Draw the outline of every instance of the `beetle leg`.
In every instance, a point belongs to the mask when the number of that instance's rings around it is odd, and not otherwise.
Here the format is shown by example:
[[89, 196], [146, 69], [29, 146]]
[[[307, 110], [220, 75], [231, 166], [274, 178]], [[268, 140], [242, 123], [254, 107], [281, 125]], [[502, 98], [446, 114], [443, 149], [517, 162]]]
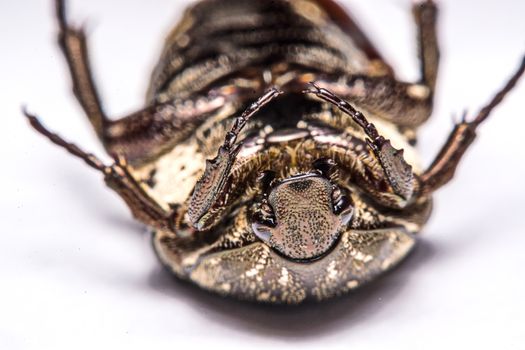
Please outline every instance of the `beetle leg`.
[[431, 113], [432, 107], [432, 100], [430, 95], [430, 91], [426, 86], [419, 84], [400, 82], [389, 76], [372, 77], [364, 75], [353, 75], [344, 82], [330, 81], [322, 79], [316, 81], [317, 85], [340, 96], [349, 102], [357, 105], [378, 117], [389, 121], [399, 126], [411, 128], [418, 126], [428, 119]]
[[395, 75], [392, 68], [386, 61], [379, 51], [357, 24], [348, 11], [342, 7], [335, 0], [317, 0], [317, 2], [326, 11], [329, 16], [346, 34], [352, 38], [354, 42], [366, 55], [371, 62], [372, 69], [371, 72], [378, 75], [386, 74], [391, 76]]
[[113, 165], [107, 166], [93, 154], [85, 152], [74, 144], [66, 141], [58, 135], [47, 130], [40, 122], [37, 117], [24, 110], [25, 115], [28, 119], [33, 128], [46, 137], [55, 144], [64, 148], [70, 153], [82, 159], [91, 167], [103, 173], [106, 184], [118, 194], [126, 203], [132, 212], [133, 216], [145, 224], [158, 229], [174, 231], [173, 227], [177, 213], [176, 207], [171, 213], [165, 210], [157, 204], [155, 200], [149, 196], [142, 186], [131, 174], [123, 157], [117, 157]]
[[464, 153], [475, 139], [477, 127], [486, 120], [492, 111], [503, 99], [509, 91], [511, 91], [519, 79], [525, 71], [525, 57], [524, 57], [517, 71], [511, 77], [504, 86], [493, 98], [486, 106], [482, 108], [475, 118], [471, 121], [467, 121], [465, 116], [460, 123], [456, 124], [444, 145], [431, 165], [420, 177], [422, 194], [426, 194], [435, 191], [450, 181], [454, 175], [457, 167]]
[[413, 128], [422, 124], [430, 117], [432, 110], [433, 98], [439, 62], [439, 51], [436, 28], [438, 8], [433, 0], [414, 0], [412, 10], [417, 27], [421, 77], [418, 83], [399, 82], [391, 75], [374, 76], [366, 75], [353, 75], [345, 82], [340, 82], [317, 80], [318, 85], [337, 94], [352, 103], [357, 104], [371, 113], [404, 128]]
[[106, 151], [112, 155], [121, 155], [133, 164], [141, 163], [169, 151], [175, 145], [186, 137], [198, 126], [212, 114], [229, 105], [227, 98], [219, 94], [211, 93], [207, 96], [197, 96], [190, 99], [172, 101], [149, 106], [124, 118], [110, 122], [105, 130], [104, 143]]
[[66, 19], [65, 8], [65, 0], [56, 0], [56, 13], [59, 26], [58, 42], [67, 62], [71, 75], [73, 83], [73, 92], [89, 119], [99, 138], [104, 142], [104, 131], [109, 121], [102, 108], [100, 99], [96, 88], [94, 82], [89, 62], [85, 34], [82, 29], [75, 28], [69, 25]]
[[439, 63], [439, 59], [440, 55], [436, 27], [438, 11], [437, 6], [433, 0], [414, 0], [412, 11], [417, 26], [418, 34], [418, 48], [420, 61], [421, 83], [430, 89], [430, 95], [433, 95], [435, 89]]
[[65, 0], [56, 0], [56, 10], [59, 26], [59, 44], [65, 56], [72, 77], [74, 94], [79, 102], [108, 153], [113, 155], [120, 154], [132, 163], [147, 160], [170, 149], [190, 132], [211, 113], [217, 110], [225, 104], [225, 98], [220, 91], [212, 91], [208, 96], [198, 96], [182, 101], [173, 101], [152, 105], [130, 115], [115, 121], [110, 120], [103, 110], [101, 103], [93, 78], [90, 66], [85, 35], [83, 30], [72, 27], [67, 21], [65, 11]]
[[189, 204], [188, 213], [191, 224], [198, 230], [205, 229], [214, 223], [217, 219], [217, 207], [225, 190], [231, 168], [243, 143], [237, 143], [237, 138], [240, 132], [244, 127], [249, 119], [261, 108], [282, 93], [282, 92], [273, 87], [244, 111], [241, 116], [237, 117], [233, 123], [231, 130], [226, 134], [224, 142], [219, 149], [217, 155], [214, 159], [206, 161], [205, 171], [203, 175], [196, 184]]
[[377, 158], [383, 169], [387, 180], [395, 195], [399, 197], [397, 203], [393, 203], [395, 206], [402, 207], [411, 199], [414, 187], [412, 167], [406, 162], [403, 156], [403, 150], [397, 150], [391, 145], [390, 141], [379, 134], [375, 126], [367, 120], [365, 116], [348, 103], [324, 88], [320, 88], [316, 84], [311, 83], [312, 88], [305, 91], [305, 93], [310, 93], [336, 106], [362, 128], [368, 137], [367, 143]]

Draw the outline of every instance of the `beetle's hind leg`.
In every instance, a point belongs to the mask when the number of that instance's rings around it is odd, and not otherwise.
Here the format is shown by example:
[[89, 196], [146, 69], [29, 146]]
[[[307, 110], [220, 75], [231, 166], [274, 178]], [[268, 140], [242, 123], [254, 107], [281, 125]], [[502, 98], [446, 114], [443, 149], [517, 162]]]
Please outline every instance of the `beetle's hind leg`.
[[56, 14], [59, 26], [58, 43], [66, 59], [71, 75], [73, 83], [73, 92], [87, 116], [101, 141], [105, 142], [105, 129], [109, 123], [108, 119], [102, 108], [100, 99], [94, 81], [90, 67], [85, 35], [84, 31], [80, 28], [74, 28], [67, 22], [66, 15], [65, 0], [55, 0]]
[[54, 143], [64, 148], [70, 153], [82, 159], [91, 167], [97, 170], [103, 174], [106, 184], [116, 192], [126, 203], [130, 209], [134, 217], [147, 225], [158, 229], [174, 231], [174, 223], [176, 220], [177, 209], [175, 207], [171, 212], [164, 209], [152, 198], [147, 193], [142, 186], [131, 174], [125, 161], [122, 157], [116, 157], [114, 165], [106, 166], [101, 160], [91, 153], [87, 153], [74, 144], [66, 141], [58, 135], [47, 130], [40, 122], [37, 117], [24, 110], [24, 114], [28, 119], [33, 128], [46, 137]]
[[406, 135], [415, 141], [413, 129], [424, 123], [431, 115], [439, 63], [439, 49], [436, 26], [437, 22], [438, 8], [433, 0], [413, 0], [412, 11], [417, 28], [418, 48], [420, 63], [420, 77], [416, 83], [401, 82], [389, 75], [370, 76], [369, 74], [349, 76], [345, 83], [318, 80], [319, 85], [337, 94], [352, 103], [357, 105], [378, 117], [389, 121], [410, 132]]
[[433, 96], [435, 89], [438, 71], [440, 54], [437, 36], [437, 17], [438, 9], [436, 3], [432, 0], [413, 0], [413, 4], [412, 11], [417, 28], [418, 42], [418, 51], [420, 62], [420, 83], [429, 88], [429, 95]]
[[518, 69], [511, 77], [504, 86], [485, 107], [482, 108], [475, 118], [471, 121], [467, 121], [465, 115], [461, 122], [455, 125], [446, 142], [429, 168], [420, 176], [421, 188], [420, 190], [422, 194], [430, 193], [438, 189], [447, 183], [453, 178], [456, 168], [465, 152], [474, 140], [476, 136], [476, 130], [488, 117], [492, 111], [503, 99], [509, 91], [511, 91], [519, 79], [525, 71], [525, 58], [524, 56]]
[[73, 85], [73, 92], [91, 123], [98, 137], [109, 154], [123, 156], [130, 162], [134, 164], [149, 160], [169, 150], [189, 133], [207, 117], [227, 103], [221, 94], [197, 96], [184, 100], [161, 103], [155, 103], [125, 117], [115, 120], [110, 120], [103, 110], [90, 68], [86, 38], [83, 30], [72, 26], [67, 22], [65, 0], [56, 0], [56, 11], [59, 27], [58, 42], [64, 54], [71, 74]]

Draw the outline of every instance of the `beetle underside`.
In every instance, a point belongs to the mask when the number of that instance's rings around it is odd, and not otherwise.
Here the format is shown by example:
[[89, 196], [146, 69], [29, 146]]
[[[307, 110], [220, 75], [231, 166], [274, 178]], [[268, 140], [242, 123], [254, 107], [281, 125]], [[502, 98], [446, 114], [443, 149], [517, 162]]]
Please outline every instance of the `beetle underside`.
[[152, 228], [155, 249], [162, 263], [178, 276], [214, 292], [248, 300], [276, 303], [299, 303], [308, 299], [321, 300], [348, 292], [393, 267], [409, 253], [431, 212], [431, 194], [451, 179], [461, 158], [474, 139], [477, 128], [513, 87], [525, 69], [525, 60], [497, 95], [474, 117], [457, 124], [431, 166], [422, 169], [414, 147], [418, 128], [431, 114], [439, 60], [436, 30], [437, 8], [432, 0], [414, 1], [413, 11], [418, 33], [421, 79], [416, 83], [399, 82], [390, 66], [348, 14], [332, 0], [204, 0], [189, 8], [167, 38], [159, 61], [153, 73], [145, 108], [122, 119], [110, 120], [102, 108], [90, 71], [84, 32], [67, 23], [63, 1], [56, 0], [60, 43], [72, 75], [74, 92], [108, 153], [114, 157], [115, 163], [108, 166], [95, 157], [47, 130], [34, 115], [24, 112], [35, 129], [103, 174], [106, 184], [124, 199], [135, 218]]

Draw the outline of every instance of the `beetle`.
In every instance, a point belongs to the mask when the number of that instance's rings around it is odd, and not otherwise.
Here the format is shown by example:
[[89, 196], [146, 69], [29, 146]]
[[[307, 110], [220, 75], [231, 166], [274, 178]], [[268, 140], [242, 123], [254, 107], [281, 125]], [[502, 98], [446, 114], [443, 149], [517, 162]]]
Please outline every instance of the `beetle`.
[[309, 299], [321, 300], [347, 293], [393, 268], [410, 253], [431, 212], [433, 193], [452, 179], [457, 166], [475, 138], [477, 129], [514, 86], [525, 70], [525, 59], [496, 96], [473, 117], [465, 117], [457, 123], [431, 165], [425, 168], [420, 165], [415, 147], [418, 129], [431, 115], [439, 62], [439, 50], [436, 29], [438, 9], [433, 0], [414, 1], [412, 8], [418, 34], [421, 79], [415, 83], [398, 81], [391, 67], [347, 12], [332, 0], [202, 0], [190, 7], [167, 37], [160, 58], [152, 74], [145, 108], [115, 121], [105, 114], [91, 73], [84, 31], [68, 24], [64, 0], [56, 0], [60, 44], [72, 76], [73, 91], [105, 149], [116, 160], [110, 166], [45, 128], [34, 114], [23, 111], [34, 129], [102, 174], [106, 184], [124, 199], [136, 219], [151, 227], [154, 248], [162, 264], [179, 277], [218, 294], [257, 302], [297, 304]]

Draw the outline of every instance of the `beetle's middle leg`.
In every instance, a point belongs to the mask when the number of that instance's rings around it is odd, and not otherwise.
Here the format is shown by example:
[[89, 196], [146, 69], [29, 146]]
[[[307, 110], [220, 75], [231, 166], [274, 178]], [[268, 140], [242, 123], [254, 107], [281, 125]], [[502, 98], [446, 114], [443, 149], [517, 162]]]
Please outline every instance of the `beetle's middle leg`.
[[486, 106], [482, 108], [476, 117], [471, 121], [467, 121], [465, 115], [461, 122], [455, 125], [446, 142], [431, 165], [420, 177], [420, 193], [425, 194], [430, 193], [438, 189], [450, 181], [454, 175], [457, 167], [464, 153], [475, 139], [477, 127], [485, 121], [491, 112], [503, 99], [508, 92], [511, 91], [519, 79], [525, 71], [525, 56], [519, 67], [503, 87]]
[[125, 160], [121, 157], [117, 157], [113, 165], [107, 166], [93, 154], [87, 153], [74, 144], [67, 142], [58, 135], [47, 130], [34, 115], [24, 111], [25, 115], [28, 119], [33, 128], [46, 137], [54, 143], [64, 148], [70, 153], [82, 159], [91, 167], [97, 170], [103, 174], [106, 184], [112, 189], [125, 201], [135, 218], [147, 225], [162, 230], [166, 230], [175, 231], [175, 222], [178, 215], [178, 208], [172, 208], [171, 212], [164, 209], [145, 191], [143, 187], [132, 175], [129, 171]]

